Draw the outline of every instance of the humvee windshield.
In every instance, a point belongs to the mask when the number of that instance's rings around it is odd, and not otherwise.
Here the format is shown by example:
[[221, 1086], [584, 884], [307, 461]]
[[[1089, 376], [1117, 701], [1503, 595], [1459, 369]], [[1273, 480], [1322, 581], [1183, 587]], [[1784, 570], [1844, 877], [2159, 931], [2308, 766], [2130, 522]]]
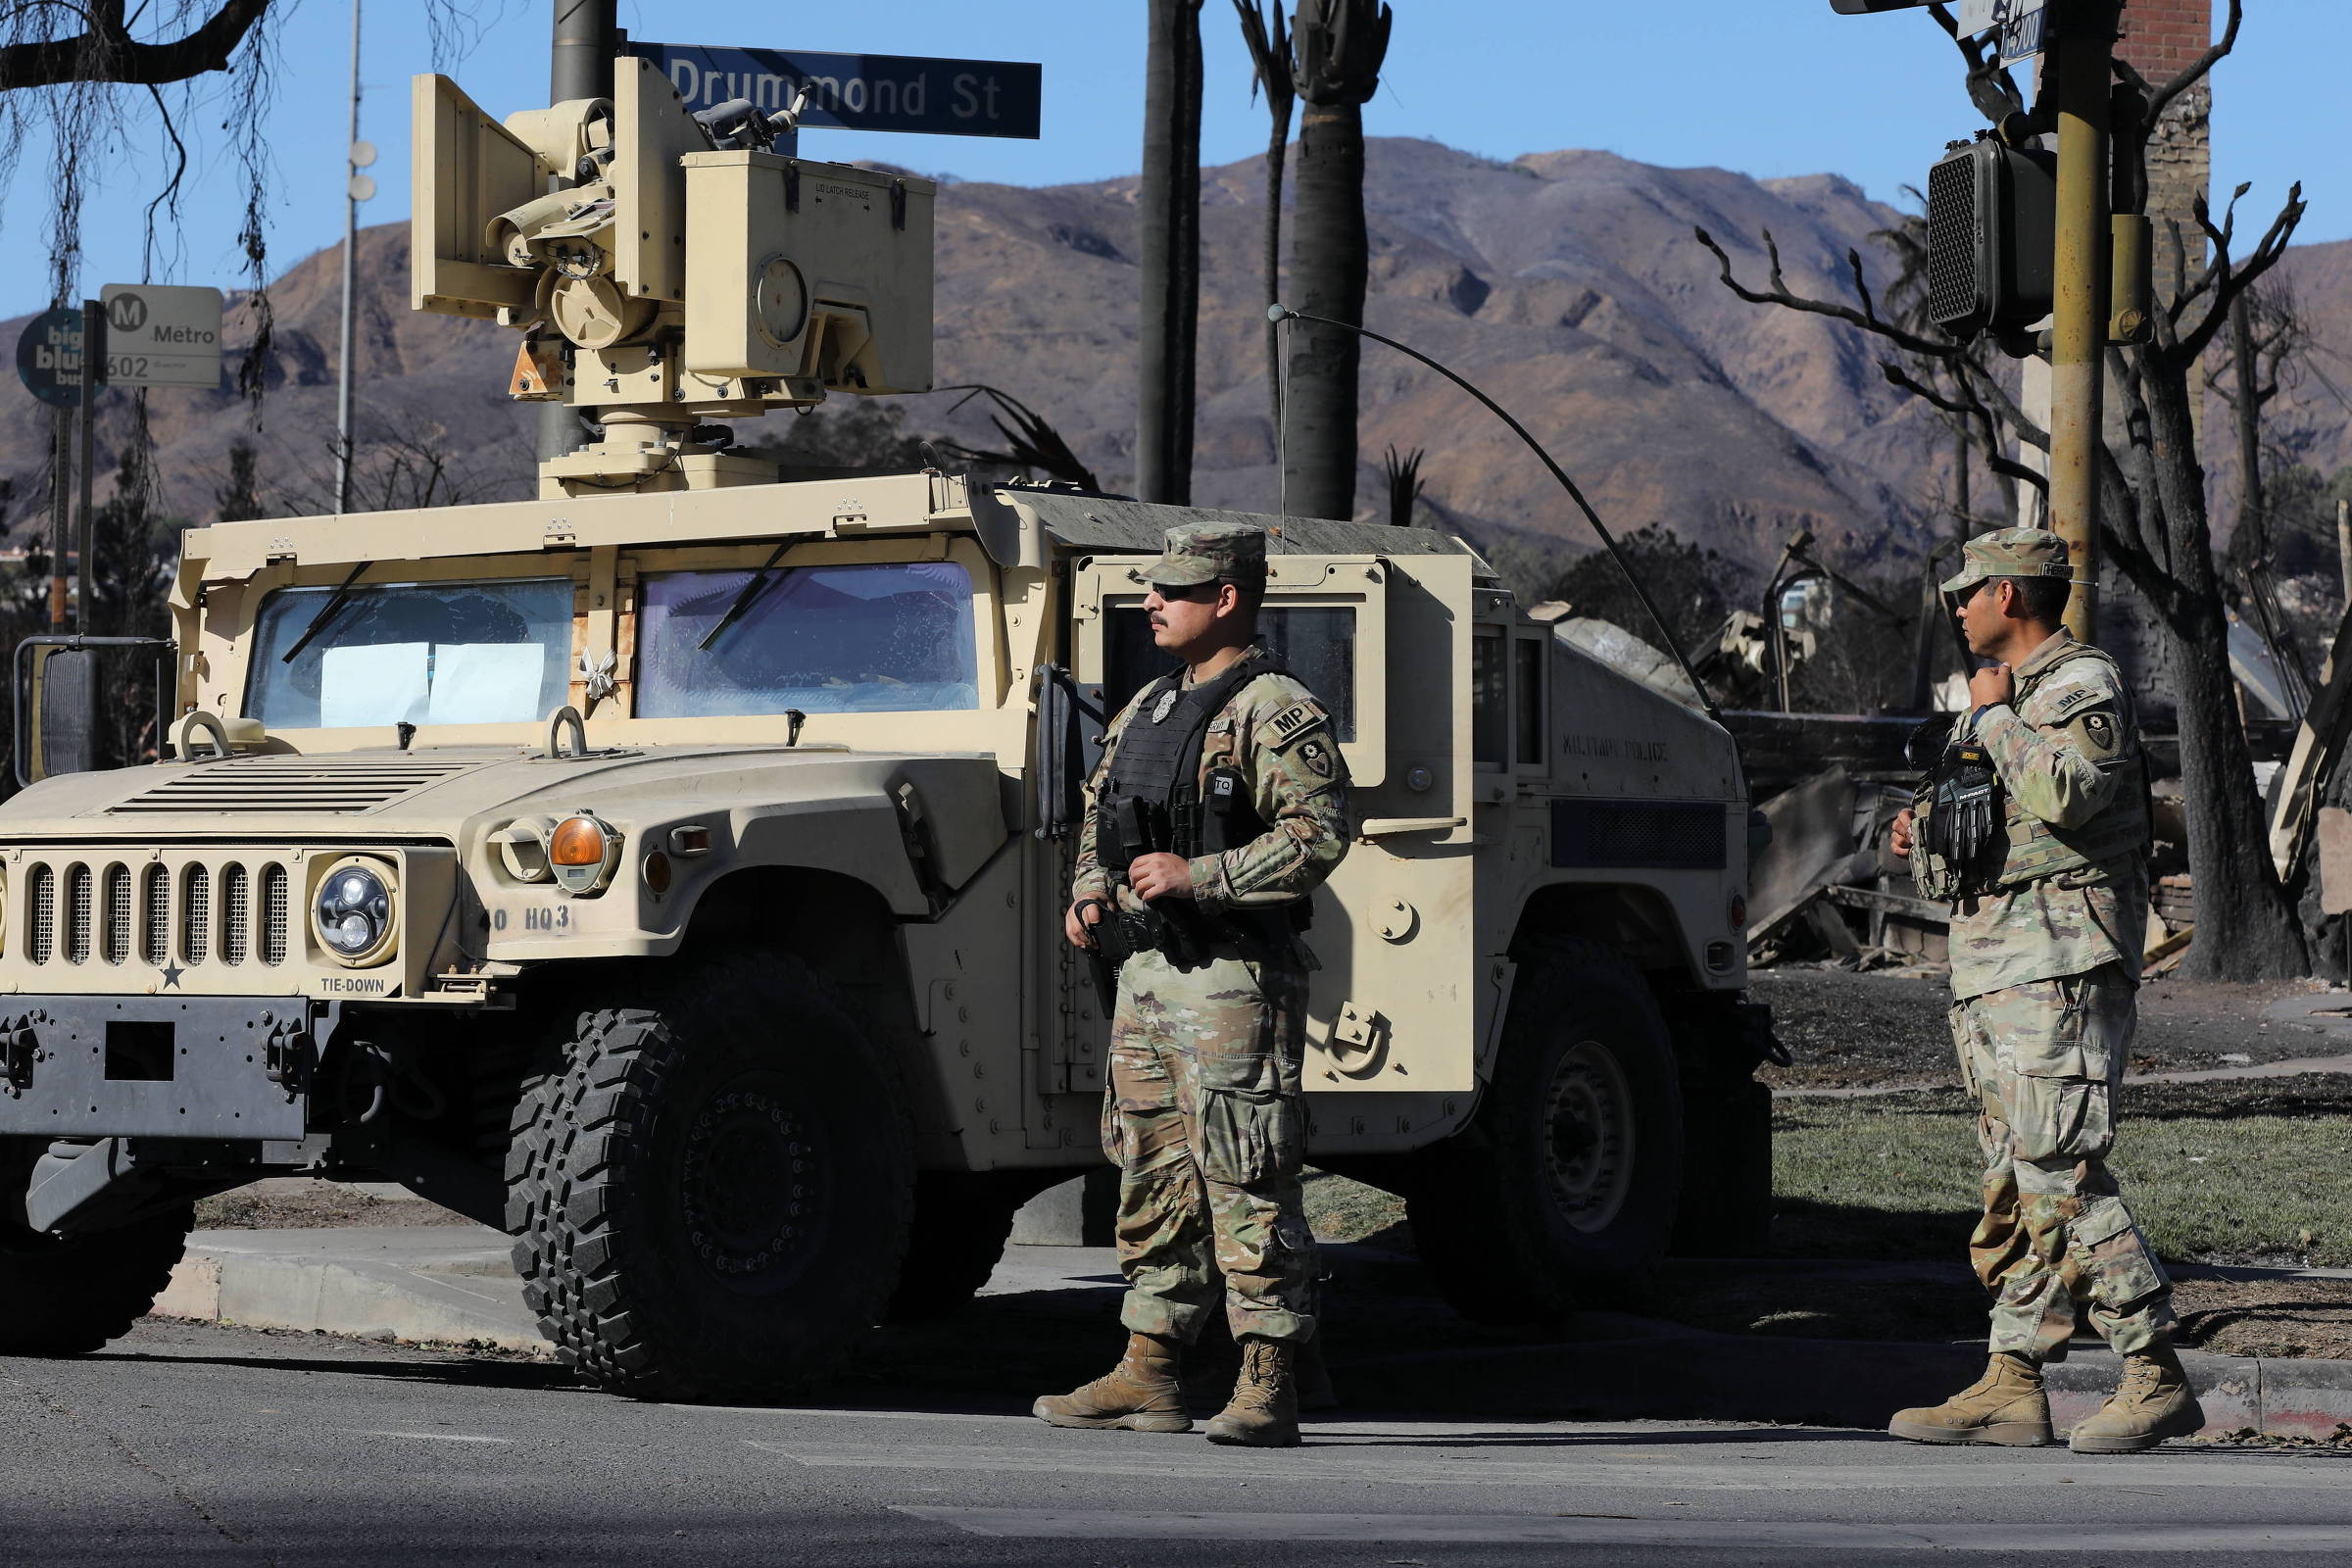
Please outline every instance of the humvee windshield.
[[320, 618], [341, 589], [321, 586], [279, 589], [265, 601], [259, 614], [245, 712], [277, 729], [528, 722], [567, 701], [574, 593], [569, 576], [494, 582], [385, 583], [352, 587], [330, 615]]
[[642, 579], [638, 631], [637, 716], [657, 717], [850, 711], [969, 710], [979, 706], [971, 581], [963, 567], [952, 563], [852, 564], [772, 569], [731, 624], [720, 625], [756, 574], [736, 569], [652, 573]]

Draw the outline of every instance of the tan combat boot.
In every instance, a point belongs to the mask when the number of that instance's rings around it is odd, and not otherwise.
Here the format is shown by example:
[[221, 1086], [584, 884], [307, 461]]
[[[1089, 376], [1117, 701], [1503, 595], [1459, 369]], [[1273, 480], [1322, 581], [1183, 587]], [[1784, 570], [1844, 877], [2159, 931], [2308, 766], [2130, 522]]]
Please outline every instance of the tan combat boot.
[[1193, 1428], [1178, 1367], [1179, 1347], [1175, 1342], [1134, 1332], [1119, 1363], [1110, 1373], [1066, 1395], [1041, 1396], [1033, 1406], [1033, 1414], [1050, 1424], [1069, 1428], [1115, 1428], [1153, 1433], [1185, 1433]]
[[1204, 1433], [1209, 1442], [1231, 1446], [1291, 1446], [1300, 1445], [1298, 1418], [1297, 1348], [1290, 1344], [1252, 1339], [1243, 1342], [1243, 1366], [1232, 1399], [1223, 1411], [1209, 1423]]
[[2070, 1448], [2081, 1453], [2116, 1453], [2141, 1451], [2155, 1446], [2167, 1438], [2194, 1435], [2204, 1424], [2204, 1414], [2176, 1353], [2168, 1345], [2126, 1356], [2125, 1367], [2116, 1392], [2095, 1414], [2075, 1426], [2070, 1436]]
[[1992, 1354], [1985, 1373], [1978, 1382], [1938, 1406], [1899, 1410], [1888, 1425], [1890, 1435], [1916, 1442], [1939, 1444], [1982, 1444], [2018, 1446], [2043, 1446], [2052, 1441], [2051, 1421], [2040, 1369], [2032, 1362], [2006, 1351]]

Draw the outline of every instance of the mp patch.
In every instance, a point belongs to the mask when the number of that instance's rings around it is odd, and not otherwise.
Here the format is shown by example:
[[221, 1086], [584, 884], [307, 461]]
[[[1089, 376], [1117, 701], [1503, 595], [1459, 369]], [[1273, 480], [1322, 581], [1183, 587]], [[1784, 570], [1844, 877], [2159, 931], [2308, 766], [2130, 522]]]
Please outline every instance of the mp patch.
[[1300, 736], [1323, 724], [1326, 716], [1311, 703], [1298, 703], [1277, 713], [1264, 722], [1272, 732], [1271, 743], [1278, 749], [1285, 749]]

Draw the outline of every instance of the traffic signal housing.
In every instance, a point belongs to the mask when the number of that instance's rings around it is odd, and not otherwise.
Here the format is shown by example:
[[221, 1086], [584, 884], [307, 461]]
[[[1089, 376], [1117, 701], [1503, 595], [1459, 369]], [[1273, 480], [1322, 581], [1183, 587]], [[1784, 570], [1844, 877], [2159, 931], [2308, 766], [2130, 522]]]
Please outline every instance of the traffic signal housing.
[[1947, 332], [1963, 341], [1993, 333], [2006, 351], [2021, 358], [2034, 350], [2025, 332], [2052, 311], [2056, 174], [2056, 155], [2037, 149], [2012, 148], [1987, 133], [1971, 142], [1957, 143], [1931, 170], [1928, 185], [1929, 316]]

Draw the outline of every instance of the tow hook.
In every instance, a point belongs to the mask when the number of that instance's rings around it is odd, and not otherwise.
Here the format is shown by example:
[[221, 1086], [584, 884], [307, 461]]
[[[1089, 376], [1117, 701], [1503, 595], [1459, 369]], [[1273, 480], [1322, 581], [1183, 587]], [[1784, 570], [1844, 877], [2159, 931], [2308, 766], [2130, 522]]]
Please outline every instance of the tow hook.
[[4, 1081], [12, 1098], [19, 1097], [31, 1086], [35, 1063], [40, 1057], [37, 1036], [32, 1026], [38, 1015], [26, 1014], [0, 1020], [0, 1081]]
[[270, 1028], [265, 1049], [266, 1077], [294, 1095], [307, 1088], [315, 1062], [313, 1041], [303, 1020], [293, 1016], [275, 1020], [266, 1012], [262, 1021]]

